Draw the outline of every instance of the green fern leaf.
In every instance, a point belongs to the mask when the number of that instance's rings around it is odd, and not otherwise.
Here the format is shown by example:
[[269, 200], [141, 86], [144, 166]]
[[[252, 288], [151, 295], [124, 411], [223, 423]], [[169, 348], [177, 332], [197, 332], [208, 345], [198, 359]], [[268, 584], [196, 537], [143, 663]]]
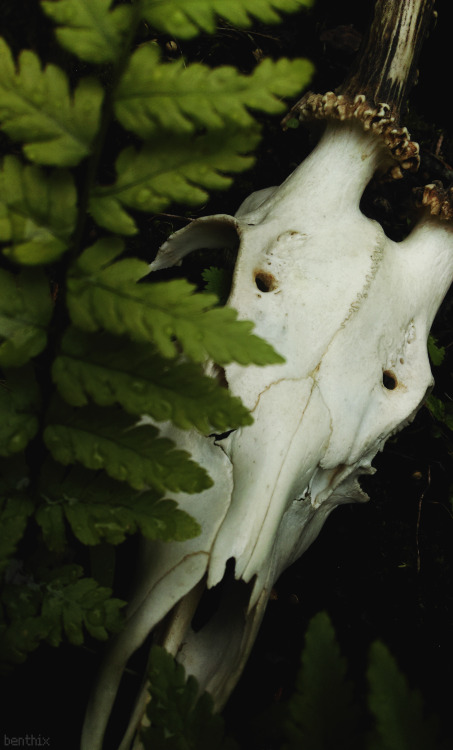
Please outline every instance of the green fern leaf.
[[90, 212], [92, 217], [99, 226], [107, 228], [111, 233], [129, 236], [135, 235], [138, 231], [136, 223], [130, 214], [123, 208], [118, 200], [115, 196], [109, 196], [104, 193], [101, 197], [95, 195], [90, 202]]
[[6, 458], [0, 458], [0, 574], [8, 563], [8, 559], [15, 552], [17, 545], [23, 536], [29, 516], [33, 513], [34, 506], [27, 492], [29, 484], [28, 469], [23, 453]]
[[124, 242], [118, 238], [108, 237], [97, 241], [97, 242], [84, 250], [77, 261], [77, 268], [85, 275], [89, 276], [100, 271], [104, 274], [108, 274], [107, 279], [113, 275], [118, 279], [123, 278], [126, 282], [133, 281], [137, 281], [145, 277], [149, 272], [149, 266], [145, 262], [134, 259], [115, 263], [114, 267], [112, 262], [122, 254], [124, 250]]
[[107, 640], [109, 631], [116, 632], [121, 628], [123, 621], [120, 611], [125, 605], [124, 601], [111, 598], [111, 590], [100, 586], [94, 579], [81, 577], [83, 572], [80, 566], [72, 565], [47, 574], [47, 585], [42, 604], [41, 617], [51, 623], [51, 627], [46, 637], [47, 642], [54, 646], [58, 646], [63, 639], [63, 632], [73, 645], [81, 645], [84, 641], [84, 628], [93, 637], [99, 640]]
[[303, 748], [307, 750], [326, 750], [331, 747], [340, 750], [360, 750], [358, 743], [358, 712], [353, 699], [353, 687], [346, 675], [346, 663], [340, 652], [331, 621], [326, 613], [320, 613], [312, 619], [307, 628], [305, 646], [302, 656], [301, 668], [297, 678], [296, 690], [289, 702], [289, 720], [286, 721], [285, 730], [290, 741], [289, 748]]
[[117, 180], [113, 185], [96, 187], [91, 194], [90, 210], [94, 219], [99, 225], [116, 233], [132, 234], [136, 231], [135, 224], [128, 215], [124, 208], [158, 213], [174, 201], [190, 205], [200, 204], [208, 198], [207, 190], [223, 189], [231, 185], [231, 179], [222, 172], [232, 173], [243, 171], [252, 165], [253, 157], [245, 155], [257, 146], [259, 138], [257, 127], [251, 127], [245, 131], [222, 130], [195, 137], [179, 135], [169, 139], [168, 133], [162, 134], [139, 151], [132, 147], [124, 149], [116, 161]]
[[194, 294], [194, 286], [182, 279], [150, 284], [137, 284], [132, 282], [133, 276], [142, 276], [148, 268], [144, 262], [128, 260], [112, 262], [122, 249], [121, 242], [107, 239], [98, 242], [83, 253], [72, 270], [68, 280], [68, 306], [72, 320], [76, 326], [92, 333], [102, 328], [116, 335], [127, 335], [137, 342], [153, 342], [163, 357], [172, 358], [179, 354], [181, 347], [184, 354], [197, 363], [210, 358], [221, 365], [235, 360], [241, 364], [276, 364], [284, 361], [267, 342], [252, 334], [253, 322], [237, 321], [237, 314], [233, 309], [215, 307], [218, 297], [204, 293]]
[[232, 280], [232, 273], [223, 268], [220, 268], [211, 266], [202, 272], [202, 277], [205, 284], [204, 292], [214, 294], [218, 297], [220, 304], [225, 304], [230, 292]]
[[9, 246], [2, 252], [10, 259], [21, 264], [32, 265], [55, 262], [67, 248], [69, 238], [75, 228], [77, 194], [72, 177], [68, 171], [58, 170], [47, 176], [43, 170], [33, 166], [25, 166], [13, 156], [6, 156], [0, 171], [0, 242], [6, 242]]
[[445, 356], [445, 347], [439, 346], [437, 340], [434, 336], [430, 335], [428, 337], [428, 351], [431, 362], [433, 366], [440, 366], [444, 360]]
[[137, 344], [105, 334], [86, 335], [76, 329], [69, 329], [62, 343], [62, 352], [53, 365], [53, 378], [66, 401], [74, 406], [85, 406], [92, 399], [101, 406], [110, 406], [119, 403], [129, 413], [138, 415], [147, 414], [157, 421], [169, 420], [182, 429], [196, 428], [205, 434], [214, 428], [221, 431], [252, 423], [252, 418], [239, 399], [232, 396], [213, 379], [204, 375], [199, 365], [186, 362], [174, 363], [160, 357], [153, 347]]
[[235, 26], [246, 27], [251, 26], [251, 16], [269, 24], [275, 23], [280, 20], [279, 12], [294, 12], [312, 4], [312, 0], [227, 0], [166, 0], [144, 0], [144, 15], [151, 25], [164, 32], [186, 40], [202, 32], [214, 33], [216, 26], [216, 17], [221, 16]]
[[376, 642], [371, 646], [368, 674], [370, 688], [369, 705], [376, 721], [376, 737], [372, 746], [384, 750], [422, 750], [439, 747], [437, 721], [433, 718], [427, 718], [424, 710], [422, 698], [419, 692], [409, 688], [406, 678], [399, 670], [393, 657], [381, 642]]
[[106, 640], [109, 632], [117, 632], [123, 624], [121, 609], [125, 606], [125, 602], [111, 597], [111, 590], [100, 586], [92, 578], [82, 578], [82, 568], [77, 565], [67, 565], [50, 571], [38, 571], [40, 578], [19, 572], [13, 579], [13, 583], [7, 584], [2, 593], [2, 602], [7, 614], [8, 622], [3, 628], [0, 656], [3, 661], [23, 662], [28, 653], [36, 648], [41, 640], [45, 640], [52, 646], [58, 646], [65, 637], [75, 646], [83, 643], [85, 630], [93, 637], [99, 640]]
[[36, 519], [42, 530], [45, 541], [50, 550], [61, 551], [67, 546], [65, 522], [69, 524], [74, 534], [84, 545], [95, 545], [105, 542], [114, 545], [122, 543], [128, 535], [139, 531], [145, 538], [164, 541], [180, 541], [197, 536], [201, 530], [197, 522], [186, 513], [178, 509], [176, 502], [161, 497], [158, 493], [150, 490], [138, 493], [123, 483], [118, 483], [110, 479], [102, 472], [92, 472], [78, 467], [64, 473], [52, 464], [48, 471], [41, 495], [43, 502], [36, 512]]
[[19, 569], [15, 576], [13, 563], [8, 570], [8, 576], [17, 578], [17, 583], [5, 585], [1, 594], [2, 606], [0, 610], [0, 669], [3, 673], [14, 664], [21, 663], [25, 661], [29, 653], [35, 650], [48, 634], [50, 629], [50, 623], [38, 615], [42, 597], [39, 587], [31, 577], [26, 575]]
[[248, 110], [252, 108], [274, 114], [284, 110], [284, 104], [278, 97], [295, 95], [307, 84], [312, 74], [313, 66], [307, 61], [282, 59], [276, 62], [264, 60], [250, 76], [241, 75], [236, 68], [223, 66], [213, 69], [201, 64], [185, 65], [182, 60], [163, 64], [159, 63], [159, 49], [155, 44], [141, 46], [133, 55], [116, 91], [116, 114], [123, 126], [146, 140], [152, 136], [160, 126], [174, 132], [185, 133], [193, 132], [197, 127], [222, 128], [227, 124], [247, 129], [255, 123]]
[[220, 716], [213, 713], [213, 702], [208, 693], [199, 694], [197, 682], [193, 676], [189, 676], [186, 681], [184, 668], [174, 660], [172, 656], [161, 647], [153, 646], [150, 655], [149, 679], [150, 683], [150, 700], [147, 706], [147, 715], [150, 721], [150, 726], [143, 733], [142, 739], [145, 750], [205, 750], [234, 750], [238, 747], [233, 740], [225, 738], [224, 722]]
[[115, 62], [121, 54], [125, 37], [129, 31], [131, 23], [133, 8], [124, 5], [117, 7], [111, 12], [112, 0], [61, 0], [56, 1], [42, 0], [41, 6], [46, 14], [54, 20], [58, 25], [56, 36], [61, 45], [85, 61], [95, 63], [104, 63]]
[[453, 410], [450, 401], [443, 401], [431, 394], [426, 398], [425, 405], [435, 420], [440, 423], [446, 426], [449, 430], [453, 431]]
[[115, 409], [92, 408], [71, 410], [62, 404], [54, 407], [53, 418], [44, 433], [44, 439], [54, 458], [64, 465], [79, 462], [89, 469], [104, 469], [112, 478], [129, 483], [134, 489], [141, 490], [151, 486], [161, 493], [168, 489], [175, 492], [197, 493], [211, 486], [212, 481], [203, 469], [191, 460], [185, 451], [175, 450], [175, 445], [168, 439], [158, 437], [158, 430], [150, 424], [137, 424], [136, 420]]
[[2, 416], [0, 423], [0, 455], [5, 457], [24, 450], [26, 446], [38, 431], [38, 418], [37, 414], [40, 402], [40, 393], [34, 377], [33, 369], [28, 365], [20, 369], [4, 371], [4, 379], [0, 381], [0, 412]]
[[0, 498], [0, 573], [2, 573], [9, 563], [9, 559], [15, 551], [18, 544], [24, 535], [29, 517], [33, 511], [33, 505], [30, 499], [25, 496], [15, 495], [9, 498]]
[[52, 302], [48, 282], [41, 271], [33, 270], [24, 271], [18, 275], [14, 275], [0, 268], [0, 367], [20, 367], [43, 350], [47, 342], [47, 329], [52, 313]]
[[17, 67], [7, 44], [0, 37], [0, 126], [14, 141], [24, 141], [23, 151], [29, 160], [36, 163], [52, 166], [75, 166], [90, 153], [92, 141], [98, 129], [103, 92], [100, 82], [93, 78], [82, 78], [71, 95], [66, 74], [55, 65], [49, 65], [42, 71], [39, 56], [30, 51], [24, 51], [20, 54]]
[[[35, 515], [36, 521], [41, 528], [44, 541], [49, 550], [61, 553], [67, 548], [67, 541], [65, 519], [65, 509], [62, 501], [67, 500], [68, 506], [77, 501], [74, 497], [63, 497], [61, 503], [51, 498], [48, 492], [43, 496], [46, 503], [37, 508]], [[85, 535], [82, 529], [81, 535], [84, 539]], [[80, 524], [75, 525], [78, 532]], [[74, 534], [80, 539], [79, 533]], [[82, 544], [87, 542], [82, 540]]]

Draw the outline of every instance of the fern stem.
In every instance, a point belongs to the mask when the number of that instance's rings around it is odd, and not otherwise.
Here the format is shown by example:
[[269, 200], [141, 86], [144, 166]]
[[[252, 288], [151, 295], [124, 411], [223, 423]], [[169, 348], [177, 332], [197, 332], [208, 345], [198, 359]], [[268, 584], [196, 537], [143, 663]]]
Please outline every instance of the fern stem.
[[132, 46], [142, 17], [141, 8], [143, 2], [139, 1], [133, 3], [133, 14], [129, 32], [124, 42], [123, 53], [114, 65], [111, 79], [107, 88], [101, 112], [101, 119], [100, 126], [93, 143], [92, 154], [87, 161], [83, 187], [79, 197], [79, 211], [70, 260], [74, 260], [80, 252], [85, 233], [90, 195], [98, 174], [99, 167], [105, 144], [107, 133], [113, 119], [114, 93], [128, 63]]

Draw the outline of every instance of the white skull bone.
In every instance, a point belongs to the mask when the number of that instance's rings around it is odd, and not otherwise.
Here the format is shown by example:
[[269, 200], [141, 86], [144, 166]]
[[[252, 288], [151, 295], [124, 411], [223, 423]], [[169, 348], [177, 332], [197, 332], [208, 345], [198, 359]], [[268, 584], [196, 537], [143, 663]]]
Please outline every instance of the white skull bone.
[[[285, 364], [261, 368], [231, 364], [224, 369], [228, 386], [253, 411], [254, 425], [235, 431], [218, 444], [232, 462], [234, 490], [228, 512], [217, 535], [208, 560], [208, 587], [221, 581], [228, 558], [234, 557], [236, 578], [255, 582], [250, 607], [260, 594], [308, 545], [302, 532], [308, 503], [315, 510], [353, 499], [365, 499], [356, 481], [357, 475], [370, 472], [371, 460], [387, 438], [414, 416], [433, 382], [425, 345], [434, 314], [452, 280], [451, 230], [425, 215], [404, 242], [396, 243], [387, 238], [381, 226], [363, 215], [358, 206], [365, 186], [387, 157], [381, 142], [364, 131], [357, 122], [331, 122], [316, 149], [279, 188], [251, 196], [234, 219], [224, 216], [202, 218], [168, 240], [151, 268], [161, 268], [194, 248], [189, 235], [194, 235], [197, 247], [232, 242], [234, 228], [241, 239], [229, 302], [242, 317], [255, 322], [257, 334], [267, 339], [286, 359]], [[339, 190], [337, 174], [343, 175]]]
[[[285, 364], [262, 368], [232, 364], [224, 369], [229, 389], [250, 408], [255, 422], [220, 439], [182, 431], [169, 424], [158, 426], [208, 470], [216, 485], [197, 496], [175, 495], [180, 506], [201, 522], [202, 536], [184, 543], [146, 543], [140, 581], [130, 607], [128, 625], [117, 640], [100, 680], [109, 689], [98, 692], [87, 716], [85, 748], [100, 747], [104, 717], [108, 716], [119, 679], [129, 656], [166, 617], [160, 640], [213, 696], [218, 709], [224, 704], [240, 675], [258, 630], [273, 583], [313, 542], [330, 512], [341, 503], [366, 500], [356, 478], [372, 471], [371, 461], [390, 436], [414, 417], [432, 383], [426, 343], [432, 320], [451, 282], [453, 270], [453, 228], [424, 212], [407, 238], [398, 244], [387, 237], [379, 224], [363, 215], [359, 206], [364, 189], [375, 172], [389, 167], [389, 152], [380, 135], [367, 132], [355, 118], [329, 122], [317, 147], [281, 186], [254, 193], [242, 205], [235, 218], [224, 215], [201, 218], [169, 238], [150, 267], [155, 271], [178, 263], [184, 255], [197, 248], [229, 247], [238, 252], [229, 303], [243, 318], [255, 321], [256, 333], [266, 339], [285, 357]], [[236, 582], [229, 581], [222, 606], [198, 633], [190, 625], [202, 590], [219, 584], [232, 557]], [[142, 709], [140, 705], [120, 748], [128, 748]]]

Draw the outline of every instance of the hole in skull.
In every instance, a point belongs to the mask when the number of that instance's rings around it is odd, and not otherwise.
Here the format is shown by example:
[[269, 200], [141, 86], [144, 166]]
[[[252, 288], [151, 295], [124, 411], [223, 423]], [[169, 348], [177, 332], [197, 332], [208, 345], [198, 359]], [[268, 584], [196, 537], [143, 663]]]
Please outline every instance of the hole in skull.
[[385, 388], [389, 390], [394, 390], [398, 384], [397, 378], [393, 372], [389, 370], [384, 370], [382, 381]]
[[255, 273], [255, 282], [258, 289], [262, 292], [266, 293], [271, 291], [277, 287], [277, 283], [273, 275], [267, 272], [263, 271], [259, 271]]
[[[210, 589], [205, 589], [191, 622], [192, 629], [196, 633], [218, 620], [225, 622], [236, 616], [243, 618], [254, 582], [247, 584], [241, 580], [235, 580], [235, 559], [231, 558], [227, 561], [224, 576], [218, 584]], [[237, 611], [233, 615], [233, 609]]]
[[370, 182], [364, 192], [360, 204], [360, 209], [364, 215], [378, 222], [384, 231], [387, 237], [396, 242], [400, 242], [409, 235], [417, 219], [417, 215], [409, 186], [415, 186], [416, 182], [415, 176], [406, 173], [403, 180], [382, 181], [382, 175], [378, 174]]

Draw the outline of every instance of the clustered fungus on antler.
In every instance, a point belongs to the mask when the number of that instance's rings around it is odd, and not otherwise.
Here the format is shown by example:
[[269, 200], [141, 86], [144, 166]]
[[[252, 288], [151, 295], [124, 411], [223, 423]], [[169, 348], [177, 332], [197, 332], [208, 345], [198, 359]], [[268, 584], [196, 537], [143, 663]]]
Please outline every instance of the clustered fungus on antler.
[[346, 95], [329, 92], [323, 95], [310, 92], [297, 103], [283, 120], [284, 128], [290, 119], [296, 117], [303, 122], [318, 120], [356, 121], [360, 124], [364, 131], [368, 131], [382, 140], [389, 152], [389, 157], [392, 162], [390, 169], [390, 177], [397, 179], [403, 176], [403, 171], [416, 171], [419, 166], [419, 147], [417, 143], [411, 140], [410, 135], [406, 127], [398, 126], [396, 116], [391, 106], [385, 103], [380, 103], [376, 106], [368, 102], [364, 94], [357, 94], [353, 99]]
[[448, 188], [444, 188], [441, 181], [435, 181], [421, 188], [417, 188], [414, 192], [417, 206], [421, 208], [427, 208], [432, 216], [435, 216], [442, 220], [448, 221], [453, 219], [453, 185]]
[[[413, 50], [419, 46], [433, 4], [431, 0], [385, 3], [379, 0], [367, 54], [372, 56], [383, 26], [392, 37], [393, 58], [379, 45], [382, 64], [373, 95], [356, 74], [339, 94], [307, 94], [284, 119], [324, 120], [327, 127], [313, 151], [282, 185], [258, 191], [246, 199], [235, 216], [219, 215], [198, 219], [166, 240], [150, 269], [157, 270], [179, 264], [185, 255], [200, 248], [221, 248], [238, 252], [228, 304], [238, 310], [239, 317], [254, 321], [256, 333], [269, 341], [285, 359], [285, 363], [266, 367], [227, 365], [222, 375], [229, 389], [249, 407], [255, 423], [223, 435], [205, 435], [160, 424], [161, 430], [206, 467], [216, 484], [195, 497], [178, 494], [174, 498], [202, 525], [202, 536], [182, 543], [145, 543], [139, 581], [130, 605], [127, 627], [118, 637], [103, 668], [98, 689], [89, 708], [83, 742], [84, 750], [98, 750], [121, 677], [131, 654], [145, 642], [151, 632], [213, 696], [217, 710], [224, 705], [241, 674], [259, 628], [274, 581], [313, 542], [331, 511], [341, 503], [366, 501], [357, 477], [374, 472], [371, 462], [388, 438], [413, 418], [433, 383], [427, 352], [427, 337], [435, 314], [451, 282], [453, 271], [453, 227], [444, 220], [453, 217], [452, 193], [433, 183], [418, 191], [420, 217], [403, 242], [392, 242], [379, 223], [362, 214], [359, 203], [366, 187], [376, 173], [398, 178], [419, 166], [418, 146], [399, 123], [399, 110], [413, 62]], [[142, 692], [120, 749], [128, 748], [141, 722], [147, 690]], [[217, 587], [220, 601], [208, 617], [196, 618], [205, 593]], [[380, 103], [386, 90], [391, 94], [387, 103]]]

